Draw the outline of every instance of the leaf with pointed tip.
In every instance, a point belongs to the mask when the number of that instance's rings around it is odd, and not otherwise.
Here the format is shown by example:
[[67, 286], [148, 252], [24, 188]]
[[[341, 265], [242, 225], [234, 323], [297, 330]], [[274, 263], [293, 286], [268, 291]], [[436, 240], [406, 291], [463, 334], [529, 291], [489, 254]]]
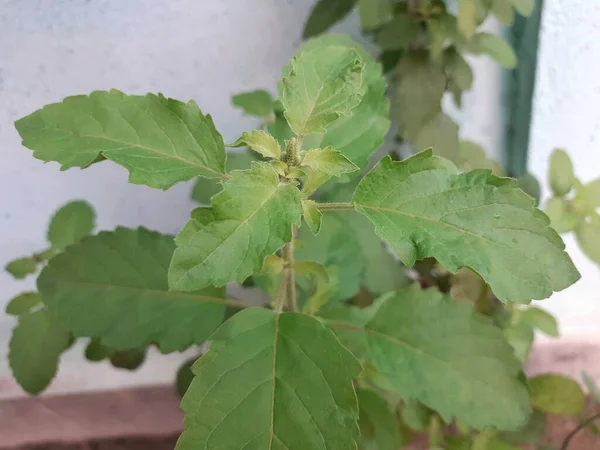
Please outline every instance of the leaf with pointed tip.
[[269, 92], [265, 90], [260, 89], [252, 91], [240, 93], [232, 96], [231, 101], [234, 106], [242, 110], [245, 114], [264, 118], [268, 117], [274, 112], [274, 100]]
[[75, 336], [99, 338], [105, 345], [120, 350], [140, 348], [155, 342], [163, 353], [183, 350], [193, 344], [202, 344], [211, 333], [222, 323], [226, 304], [223, 298], [223, 289], [209, 288], [203, 291], [188, 293], [168, 292], [167, 271], [175, 246], [172, 237], [163, 235], [140, 228], [136, 230], [118, 228], [113, 232], [104, 232], [85, 238], [79, 243], [71, 246], [62, 254], [52, 259], [38, 277], [38, 289], [51, 314], [60, 325], [73, 332]]
[[286, 118], [292, 130], [299, 135], [324, 132], [327, 126], [340, 117], [350, 114], [351, 110], [359, 104], [364, 93], [361, 88], [364, 69], [364, 65], [357, 51], [350, 47], [331, 46], [324, 42], [321, 46], [320, 39], [315, 39], [317, 43], [309, 50], [301, 50], [293, 58], [290, 65], [289, 72], [280, 85], [280, 94]]
[[359, 404], [359, 423], [361, 427], [361, 448], [365, 449], [390, 450], [397, 450], [401, 448], [402, 442], [400, 431], [397, 420], [394, 414], [390, 409], [386, 401], [376, 393], [370, 390], [360, 389], [356, 391]]
[[295, 185], [284, 181], [280, 182], [279, 175], [267, 162], [253, 162], [251, 170], [233, 171], [231, 179], [223, 184], [223, 190], [212, 198], [212, 208], [199, 209], [199, 215], [190, 221], [176, 239], [177, 248], [174, 254], [169, 271], [169, 283], [172, 289], [184, 291], [191, 291], [200, 289], [210, 285], [220, 286], [233, 281], [241, 282], [253, 273], [259, 271], [266, 256], [274, 253], [290, 240], [292, 235], [292, 224], [300, 225], [302, 195]]
[[271, 135], [262, 130], [256, 130], [249, 132], [243, 132], [241, 137], [233, 143], [228, 145], [228, 147], [247, 147], [267, 158], [279, 159], [281, 155], [281, 148], [279, 142]]
[[470, 50], [477, 54], [487, 54], [503, 67], [509, 69], [513, 69], [517, 63], [517, 58], [515, 52], [507, 41], [500, 36], [484, 32], [482, 33], [477, 33], [473, 38], [469, 46]]
[[64, 170], [74, 167], [86, 168], [101, 155], [129, 170], [131, 183], [166, 189], [178, 182], [188, 180], [196, 176], [212, 178], [222, 178], [224, 173], [225, 151], [222, 137], [216, 130], [210, 115], [203, 115], [194, 101], [185, 103], [159, 95], [130, 96], [116, 90], [109, 91], [95, 91], [88, 96], [82, 95], [65, 98], [61, 103], [51, 104], [17, 121], [15, 125], [23, 140], [23, 145], [33, 150], [36, 159], [59, 162]]
[[520, 321], [532, 327], [541, 331], [551, 337], [559, 337], [558, 325], [556, 319], [549, 313], [538, 307], [530, 307], [520, 312]]
[[9, 361], [14, 377], [23, 389], [30, 394], [38, 394], [46, 388], [55, 376], [61, 354], [70, 344], [70, 334], [53, 319], [46, 308], [20, 316], [18, 324], [13, 331], [9, 346]]
[[7, 305], [5, 310], [6, 314], [17, 316], [21, 316], [31, 311], [30, 310], [42, 304], [41, 303], [40, 295], [36, 292], [25, 292], [18, 295], [11, 300]]
[[47, 237], [53, 248], [58, 250], [62, 250], [68, 246], [77, 242], [92, 232], [95, 226], [95, 213], [92, 207], [86, 201], [73, 201], [60, 208], [55, 214], [50, 222]]
[[326, 31], [331, 27], [346, 17], [352, 10], [358, 0], [319, 0], [315, 5], [305, 24], [303, 32], [303, 40], [320, 34]]
[[527, 391], [517, 377], [521, 367], [503, 337], [502, 331], [487, 318], [474, 312], [470, 305], [456, 303], [434, 289], [422, 290], [414, 285], [404, 291], [387, 294], [373, 305], [375, 311], [365, 327], [369, 359], [394, 391], [405, 399], [416, 399], [438, 412], [447, 423], [452, 417], [474, 428], [496, 427], [500, 429], [515, 429], [526, 421], [529, 411]]
[[317, 235], [320, 231], [322, 214], [318, 207], [317, 203], [311, 200], [302, 200], [302, 204], [303, 216], [305, 221], [309, 227], [313, 234]]
[[550, 228], [548, 217], [534, 207], [534, 200], [519, 189], [515, 180], [493, 176], [490, 171], [478, 170], [460, 174], [454, 165], [426, 151], [400, 162], [394, 162], [387, 156], [363, 179], [357, 188], [353, 200], [357, 210], [366, 216], [375, 225], [378, 236], [387, 241], [404, 264], [411, 266], [418, 260], [433, 257], [452, 273], [465, 266], [477, 272], [487, 282], [500, 300], [527, 303], [532, 299], [542, 299], [573, 284], [580, 276], [564, 249], [564, 244], [556, 232]]
[[326, 173], [328, 175], [337, 177], [358, 170], [358, 167], [344, 156], [343, 154], [329, 146], [328, 147], [322, 148], [312, 149], [307, 152], [300, 166], [308, 166], [314, 171]]
[[37, 271], [38, 265], [41, 261], [33, 257], [22, 257], [14, 260], [10, 262], [5, 266], [5, 270], [10, 274], [16, 279], [23, 279], [29, 275], [34, 273]]
[[194, 378], [182, 401], [182, 407], [186, 414], [185, 430], [177, 442], [176, 450], [209, 449], [278, 449], [301, 450], [313, 449], [344, 450], [356, 448], [358, 407], [352, 380], [360, 371], [360, 366], [354, 357], [341, 345], [333, 333], [317, 319], [307, 315], [295, 313], [278, 314], [269, 310], [251, 308], [238, 313], [221, 326], [211, 337], [211, 349], [193, 366]]

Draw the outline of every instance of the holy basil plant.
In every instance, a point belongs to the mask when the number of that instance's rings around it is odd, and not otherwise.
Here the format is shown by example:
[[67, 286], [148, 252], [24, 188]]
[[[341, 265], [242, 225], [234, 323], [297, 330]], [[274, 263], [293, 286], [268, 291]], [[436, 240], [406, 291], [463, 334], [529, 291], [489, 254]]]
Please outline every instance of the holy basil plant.
[[[209, 342], [211, 346], [192, 367], [192, 381], [185, 365], [179, 377], [186, 427], [177, 444], [178, 450], [279, 449], [302, 450], [397, 449], [409, 440], [409, 430], [428, 430], [433, 447], [444, 424], [455, 423], [464, 435], [496, 442], [510, 442], [505, 430], [517, 432], [532, 423], [531, 409], [549, 409], [544, 394], [552, 382], [538, 382], [529, 389], [522, 368], [526, 347], [518, 332], [528, 335], [536, 328], [556, 334], [555, 325], [541, 310], [522, 306], [568, 287], [580, 277], [548, 218], [511, 178], [500, 178], [484, 168], [461, 173], [453, 163], [426, 149], [403, 161], [386, 156], [367, 172], [369, 158], [381, 144], [390, 124], [381, 65], [345, 36], [331, 36], [308, 41], [284, 69], [277, 100], [264, 90], [234, 97], [234, 103], [247, 113], [261, 117], [264, 124], [226, 145], [211, 118], [193, 100], [185, 103], [159, 95], [131, 96], [115, 90], [65, 98], [15, 122], [18, 132], [38, 160], [58, 162], [63, 169], [83, 168], [107, 159], [128, 169], [132, 183], [163, 189], [197, 177], [194, 196], [201, 203], [175, 238], [145, 229], [119, 229], [92, 234], [94, 212], [79, 202], [56, 214], [49, 231], [50, 250], [10, 266], [12, 273], [23, 275], [46, 263], [37, 280], [38, 291], [12, 300], [7, 310], [20, 318], [11, 343], [10, 360], [18, 382], [29, 392], [39, 392], [51, 381], [59, 356], [75, 338], [90, 338], [85, 354], [92, 360], [111, 359], [116, 366], [137, 367], [149, 345], [164, 353], [177, 352]], [[228, 296], [225, 288], [235, 283], [267, 293], [262, 304]], [[507, 318], [502, 303], [520, 314]]]

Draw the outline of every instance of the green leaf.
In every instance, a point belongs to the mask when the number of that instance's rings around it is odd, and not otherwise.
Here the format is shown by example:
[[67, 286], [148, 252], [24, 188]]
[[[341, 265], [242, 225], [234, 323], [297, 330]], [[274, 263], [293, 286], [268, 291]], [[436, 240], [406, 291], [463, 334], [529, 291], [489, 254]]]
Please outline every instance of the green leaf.
[[507, 431], [499, 433], [499, 437], [509, 443], [516, 444], [537, 443], [542, 440], [546, 433], [546, 415], [537, 410], [533, 410], [526, 424], [522, 427], [515, 431]]
[[436, 290], [421, 290], [414, 285], [404, 291], [385, 295], [375, 305], [376, 311], [365, 327], [369, 359], [394, 391], [405, 399], [415, 399], [438, 412], [446, 422], [454, 418], [473, 428], [495, 427], [501, 429], [513, 429], [524, 423], [529, 413], [526, 390], [517, 377], [521, 366], [513, 355], [512, 349], [506, 344], [501, 330], [487, 318], [474, 312], [470, 305], [456, 303]]
[[549, 169], [549, 178], [550, 186], [555, 196], [561, 197], [567, 194], [572, 188], [575, 178], [572, 163], [567, 153], [561, 149], [555, 149], [550, 156]]
[[99, 338], [104, 345], [120, 350], [142, 348], [154, 342], [165, 353], [183, 350], [193, 344], [202, 344], [206, 339], [222, 322], [225, 310], [222, 289], [210, 288], [203, 291], [190, 293], [168, 292], [167, 269], [175, 248], [172, 237], [163, 235], [140, 228], [136, 230], [118, 228], [113, 232], [102, 232], [95, 236], [87, 237], [50, 261], [38, 278], [38, 290], [58, 324], [73, 332], [75, 336]]
[[309, 227], [313, 234], [317, 235], [320, 231], [321, 225], [322, 214], [318, 207], [317, 203], [311, 200], [302, 200], [302, 206], [303, 216], [305, 221]]
[[413, 400], [409, 400], [402, 406], [402, 418], [404, 422], [410, 428], [417, 431], [425, 431], [429, 425], [432, 411], [430, 410], [421, 403]]
[[182, 364], [179, 369], [177, 373], [176, 380], [176, 386], [177, 392], [180, 398], [183, 398], [189, 387], [194, 378], [194, 375], [192, 371], [192, 367], [196, 359], [189, 359]]
[[266, 118], [273, 114], [274, 108], [274, 100], [269, 92], [265, 90], [255, 90], [234, 95], [231, 99], [233, 106], [234, 106], [242, 110], [245, 114], [262, 118]]
[[441, 156], [454, 162], [460, 161], [460, 153], [458, 135], [458, 125], [448, 116], [440, 111], [435, 117], [424, 125], [415, 137], [413, 147], [417, 151], [423, 150], [429, 148], [433, 149], [434, 154]]
[[585, 395], [578, 383], [574, 380], [568, 377], [558, 374], [542, 374], [528, 380], [530, 392], [530, 399], [533, 407], [550, 414], [558, 414], [563, 415], [576, 416], [582, 413], [585, 405]]
[[39, 394], [48, 386], [56, 374], [61, 353], [70, 345], [70, 334], [55, 322], [46, 309], [41, 309], [34, 312], [21, 316], [18, 324], [13, 331], [9, 346], [9, 362], [15, 379], [24, 390], [32, 395]]
[[[313, 293], [307, 298], [302, 307], [302, 311], [309, 314], [314, 315], [330, 300], [331, 294], [337, 280], [335, 276], [330, 276], [333, 271], [328, 271], [322, 264], [312, 261], [299, 261], [294, 264], [294, 269], [297, 275], [306, 276], [313, 281], [315, 288]], [[297, 276], [297, 283], [302, 290], [302, 278]]]
[[538, 307], [530, 307], [520, 312], [520, 321], [530, 326], [543, 332], [547, 335], [553, 337], [559, 337], [558, 325], [556, 319], [549, 313]]
[[567, 201], [559, 197], [550, 198], [546, 204], [545, 212], [550, 219], [551, 225], [558, 233], [566, 233], [574, 230], [577, 226], [581, 219], [579, 215], [570, 211], [570, 207]]
[[600, 205], [600, 179], [597, 179], [585, 184], [579, 189], [576, 196], [582, 198], [585, 205], [585, 210], [590, 212], [596, 210]]
[[577, 280], [580, 276], [564, 249], [564, 244], [556, 232], [549, 227], [548, 218], [534, 207], [533, 199], [518, 189], [515, 180], [495, 177], [484, 169], [460, 174], [450, 162], [434, 156], [431, 151], [426, 151], [400, 162], [393, 162], [388, 155], [359, 183], [353, 199], [357, 210], [374, 223], [378, 236], [387, 241], [403, 263], [410, 267], [418, 260], [433, 256], [453, 274], [464, 265], [477, 272], [487, 282], [500, 300], [527, 303], [532, 299], [548, 298], [552, 292], [564, 289]]
[[530, 16], [533, 11], [535, 7], [535, 0], [509, 0], [518, 13], [524, 16]]
[[319, 0], [314, 7], [304, 26], [303, 35], [303, 40], [320, 34], [326, 31], [334, 25], [345, 18], [352, 10], [358, 0]]
[[504, 169], [499, 163], [487, 157], [485, 150], [479, 145], [471, 141], [460, 141], [460, 161], [459, 168], [464, 171], [468, 171], [476, 169], [490, 169], [494, 175], [500, 176], [504, 176]]
[[478, 54], [487, 54], [495, 60], [503, 67], [507, 69], [513, 69], [517, 63], [517, 58], [514, 51], [508, 42], [499, 36], [488, 33], [478, 33], [472, 38], [471, 49], [472, 51]]
[[596, 221], [582, 221], [575, 230], [575, 235], [579, 246], [586, 256], [596, 263], [600, 265], [600, 224]]
[[418, 24], [406, 13], [400, 13], [393, 18], [393, 20], [383, 26], [377, 34], [377, 41], [380, 47], [384, 50], [391, 50], [406, 49], [413, 40], [418, 36], [419, 30]]
[[331, 176], [340, 176], [344, 174], [353, 172], [359, 169], [358, 167], [338, 151], [329, 146], [324, 148], [318, 148], [309, 150], [302, 161], [301, 166], [307, 166], [315, 171], [324, 173]]
[[369, 318], [369, 313], [367, 310], [341, 303], [330, 302], [320, 309], [318, 314], [334, 332], [343, 345], [353, 353], [357, 357], [362, 359], [366, 352], [366, 338], [364, 333], [357, 333], [355, 329], [364, 327]]
[[366, 389], [358, 389], [357, 394], [359, 405], [359, 422], [361, 425], [361, 448], [377, 450], [397, 450], [401, 448], [402, 442], [399, 427], [394, 413], [390, 410], [386, 401], [374, 392]]
[[301, 194], [294, 184], [280, 181], [277, 173], [268, 163], [254, 162], [250, 170], [234, 171], [230, 180], [223, 184], [223, 190], [212, 198], [212, 208], [205, 208], [198, 217], [190, 221], [176, 239], [177, 249], [174, 254], [169, 271], [169, 283], [172, 289], [184, 291], [192, 291], [211, 285], [221, 286], [232, 281], [241, 282], [261, 268], [265, 256], [274, 253], [291, 239], [292, 224], [300, 225], [301, 213]]
[[484, 280], [475, 272], [467, 268], [463, 268], [458, 270], [451, 280], [451, 287], [450, 294], [453, 299], [460, 302], [469, 302], [474, 304], [488, 293], [488, 290]]
[[477, 0], [459, 0], [459, 8], [457, 18], [457, 27], [460, 33], [468, 39], [474, 36], [477, 28]]
[[585, 372], [582, 372], [581, 376], [586, 387], [592, 399], [596, 404], [600, 404], [600, 389], [597, 384], [594, 378]]
[[35, 273], [37, 270], [38, 265], [41, 261], [33, 257], [22, 257], [24, 258], [19, 258], [10, 262], [5, 266], [5, 270], [10, 274], [16, 279], [23, 279], [29, 275]]
[[453, 82], [458, 88], [461, 91], [465, 91], [471, 89], [473, 81], [473, 72], [471, 67], [459, 52], [453, 47], [449, 47], [444, 53], [444, 64]]
[[48, 231], [48, 240], [54, 249], [61, 250], [72, 244], [76, 243], [92, 232], [95, 226], [95, 213], [92, 207], [84, 201], [73, 201], [60, 208], [55, 214], [51, 220]]
[[279, 449], [300, 450], [313, 449], [346, 450], [356, 448], [358, 405], [351, 380], [360, 372], [360, 366], [356, 360], [339, 342], [332, 332], [316, 319], [307, 315], [295, 313], [278, 314], [270, 310], [251, 308], [234, 315], [211, 336], [211, 348], [193, 367], [195, 377], [183, 399], [182, 406], [187, 415], [185, 430], [178, 441], [176, 450], [209, 449]]
[[146, 354], [145, 350], [131, 349], [128, 350], [118, 351], [113, 354], [110, 358], [110, 362], [114, 367], [131, 371], [135, 370], [141, 366], [145, 360]]
[[394, 18], [394, 0], [358, 0], [359, 9], [359, 13], [363, 30], [372, 30], [380, 27], [390, 21]]
[[491, 5], [491, 11], [500, 21], [502, 23], [507, 26], [511, 26], [514, 22], [514, 14], [512, 5], [510, 0], [492, 0]]
[[291, 62], [289, 73], [284, 77], [280, 87], [280, 96], [285, 112], [285, 116], [292, 130], [299, 135], [324, 132], [325, 128], [341, 116], [349, 115], [352, 109], [360, 103], [364, 92], [361, 88], [364, 69], [364, 65], [357, 51], [350, 47], [328, 45], [327, 41], [317, 42], [310, 50], [302, 50], [295, 55]]
[[81, 95], [65, 98], [62, 103], [51, 104], [17, 121], [15, 125], [23, 140], [23, 145], [33, 150], [36, 158], [60, 163], [62, 171], [74, 167], [86, 168], [101, 155], [130, 170], [130, 183], [166, 189], [178, 182], [188, 180], [196, 176], [223, 178], [226, 155], [222, 138], [215, 128], [211, 116], [203, 114], [194, 101], [185, 103], [159, 95], [129, 96], [113, 89], [109, 92], [96, 91], [88, 96]]
[[256, 152], [267, 158], [279, 159], [281, 155], [281, 148], [279, 142], [271, 135], [262, 130], [256, 130], [249, 132], [243, 132], [241, 137], [233, 143], [228, 145], [228, 147], [243, 147], [247, 146]]
[[529, 173], [517, 179], [518, 187], [535, 200], [536, 206], [539, 205], [541, 194], [541, 190], [539, 182], [536, 177]]
[[521, 323], [517, 324], [512, 324], [503, 330], [507, 341], [514, 350], [514, 354], [520, 362], [524, 364], [528, 361], [534, 339], [534, 331], [532, 327], [526, 324]]
[[36, 292], [24, 292], [11, 299], [7, 305], [5, 309], [6, 314], [17, 316], [21, 316], [31, 311], [30, 310], [42, 304], [41, 303], [40, 295]]
[[109, 358], [114, 354], [116, 350], [103, 344], [100, 339], [91, 339], [86, 347], [85, 352], [85, 356], [87, 360], [93, 362], [97, 362], [102, 361]]

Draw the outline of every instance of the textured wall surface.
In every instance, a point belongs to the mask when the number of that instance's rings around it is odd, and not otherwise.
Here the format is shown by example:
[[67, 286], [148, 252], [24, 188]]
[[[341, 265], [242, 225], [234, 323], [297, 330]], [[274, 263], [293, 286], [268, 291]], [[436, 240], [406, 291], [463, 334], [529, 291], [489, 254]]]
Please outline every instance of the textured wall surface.
[[[193, 205], [189, 198], [190, 185], [180, 184], [165, 192], [127, 184], [127, 171], [113, 164], [103, 162], [83, 171], [75, 169], [60, 173], [56, 163], [45, 164], [32, 158], [31, 152], [21, 146], [12, 122], [45, 104], [60, 101], [63, 97], [103, 89], [116, 88], [132, 94], [161, 91], [166, 95], [183, 100], [194, 99], [204, 111], [210, 112], [226, 141], [235, 140], [241, 131], [252, 128], [257, 124], [231, 107], [229, 98], [234, 93], [264, 86], [273, 92], [282, 66], [299, 46], [302, 26], [314, 2], [305, 0], [236, 0], [218, 1], [168, 0], [0, 0], [0, 253], [0, 267], [12, 259], [42, 249], [45, 244], [45, 230], [50, 216], [59, 206], [73, 199], [85, 199], [96, 207], [99, 229], [111, 229], [118, 225], [133, 227], [141, 225], [167, 233], [176, 233], [186, 220]], [[55, 392], [172, 380], [175, 368], [186, 355], [155, 356], [136, 374], [113, 370], [106, 364], [91, 364], [83, 362], [81, 346], [64, 354], [60, 373], [51, 390]], [[474, 90], [464, 99], [465, 109], [455, 115], [464, 124], [463, 135], [482, 143], [493, 155], [499, 152], [500, 71], [488, 58], [473, 59], [477, 75]], [[14, 395], [18, 391], [12, 382], [1, 379], [10, 373], [6, 358], [7, 343], [15, 320], [0, 313], [0, 396]], [[34, 281], [15, 282], [3, 271], [0, 275], [0, 309], [17, 292], [34, 288]], [[337, 30], [357, 30], [357, 17], [352, 17]]]

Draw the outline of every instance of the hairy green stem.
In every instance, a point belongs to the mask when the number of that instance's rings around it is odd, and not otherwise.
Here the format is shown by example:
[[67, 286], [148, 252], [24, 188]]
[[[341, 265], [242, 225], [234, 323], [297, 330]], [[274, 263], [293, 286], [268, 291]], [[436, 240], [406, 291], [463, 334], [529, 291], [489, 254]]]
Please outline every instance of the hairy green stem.
[[596, 413], [596, 414], [586, 419], [582, 422], [570, 433], [566, 437], [561, 445], [560, 450], [567, 450], [571, 441], [577, 434], [595, 421], [600, 419], [600, 413]]
[[286, 262], [286, 266], [283, 271], [282, 276], [284, 286], [282, 298], [280, 301], [285, 304], [286, 309], [290, 311], [298, 311], [295, 271], [293, 267], [295, 261], [294, 257], [295, 247], [295, 242], [297, 229], [295, 225], [292, 228], [292, 240], [283, 247], [282, 256]]
[[318, 203], [318, 207], [321, 211], [334, 210], [354, 210], [354, 204], [352, 203]]

